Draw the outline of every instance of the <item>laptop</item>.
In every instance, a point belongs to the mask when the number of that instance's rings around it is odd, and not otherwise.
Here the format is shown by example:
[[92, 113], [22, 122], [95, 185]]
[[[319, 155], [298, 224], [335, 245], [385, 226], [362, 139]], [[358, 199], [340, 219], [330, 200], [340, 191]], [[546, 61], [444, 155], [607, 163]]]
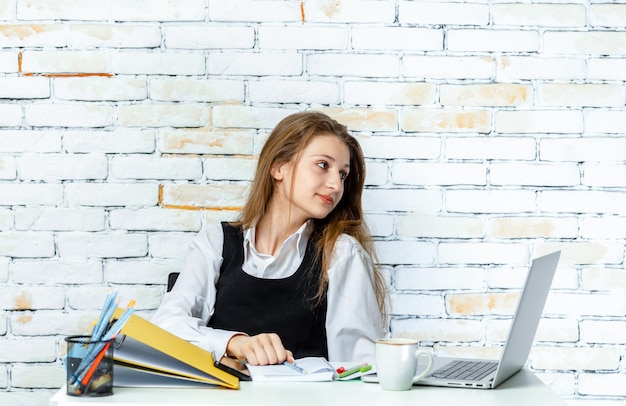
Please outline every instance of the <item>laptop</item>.
[[[545, 304], [557, 266], [561, 251], [557, 251], [533, 260], [525, 282], [500, 360], [460, 359], [434, 356], [432, 371], [425, 377], [418, 381], [417, 385], [441, 386], [470, 388], [491, 389], [495, 388], [525, 366]], [[377, 382], [377, 377], [361, 377], [366, 381]]]

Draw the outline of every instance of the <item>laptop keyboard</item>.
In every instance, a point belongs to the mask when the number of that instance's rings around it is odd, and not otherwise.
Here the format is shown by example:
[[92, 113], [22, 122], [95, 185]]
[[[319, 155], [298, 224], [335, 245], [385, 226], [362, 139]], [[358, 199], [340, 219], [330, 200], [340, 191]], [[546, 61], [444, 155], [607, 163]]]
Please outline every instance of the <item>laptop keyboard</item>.
[[449, 379], [460, 380], [480, 380], [492, 372], [497, 368], [498, 364], [497, 362], [483, 361], [453, 361], [438, 369], [429, 375], [429, 377]]

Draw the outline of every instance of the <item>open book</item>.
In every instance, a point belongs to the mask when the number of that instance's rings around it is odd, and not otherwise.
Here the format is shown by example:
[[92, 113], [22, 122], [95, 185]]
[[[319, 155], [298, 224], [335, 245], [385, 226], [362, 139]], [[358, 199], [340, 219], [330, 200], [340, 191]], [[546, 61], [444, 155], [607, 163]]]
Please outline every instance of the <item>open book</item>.
[[247, 366], [253, 381], [264, 382], [288, 382], [317, 381], [331, 381], [337, 377], [336, 371], [326, 359], [321, 357], [307, 357], [295, 360], [295, 366], [282, 364], [258, 366], [248, 365]]
[[[114, 370], [113, 374], [114, 386], [140, 386], [144, 387], [159, 386], [166, 386], [175, 387], [184, 386], [213, 385], [235, 389], [239, 388], [239, 379], [232, 375], [214, 366], [214, 359], [211, 353], [174, 335], [145, 319], [133, 314], [124, 325], [115, 341], [114, 348]], [[118, 308], [112, 317], [119, 317], [124, 310]]]

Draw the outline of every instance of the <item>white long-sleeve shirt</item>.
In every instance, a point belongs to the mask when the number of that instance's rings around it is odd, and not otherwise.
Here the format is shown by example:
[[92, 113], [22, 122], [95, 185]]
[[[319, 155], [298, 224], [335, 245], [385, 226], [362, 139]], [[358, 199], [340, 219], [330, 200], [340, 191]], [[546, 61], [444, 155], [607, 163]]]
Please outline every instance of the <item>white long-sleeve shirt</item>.
[[[384, 336], [383, 323], [377, 304], [371, 260], [368, 255], [354, 238], [342, 234], [338, 239], [328, 269], [328, 281], [326, 327], [329, 361], [344, 361], [375, 362], [375, 340]], [[228, 341], [238, 332], [214, 329], [206, 325], [213, 313], [216, 295], [216, 288], [222, 262], [223, 231], [220, 224], [212, 224], [203, 229], [191, 244], [185, 260], [184, 266], [172, 291], [165, 295], [161, 304], [152, 318], [152, 322], [186, 340], [213, 353], [217, 360], [225, 354]], [[276, 257], [258, 253], [254, 247], [255, 227], [244, 232], [244, 262], [242, 268], [247, 273], [258, 278], [278, 279], [288, 277], [296, 271], [303, 259], [310, 232], [307, 222], [285, 241]]]

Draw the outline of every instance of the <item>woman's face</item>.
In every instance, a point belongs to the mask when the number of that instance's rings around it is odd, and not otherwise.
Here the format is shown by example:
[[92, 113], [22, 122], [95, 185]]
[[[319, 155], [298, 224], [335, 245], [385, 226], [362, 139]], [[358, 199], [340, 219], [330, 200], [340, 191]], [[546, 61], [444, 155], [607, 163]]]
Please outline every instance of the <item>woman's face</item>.
[[[291, 219], [303, 222], [311, 218], [320, 219], [324, 218], [336, 207], [343, 195], [344, 189], [344, 181], [350, 170], [350, 152], [348, 146], [335, 135], [328, 133], [323, 133], [313, 137], [309, 143], [301, 152], [298, 159], [272, 169], [272, 174], [276, 180], [277, 198], [291, 206]], [[291, 189], [293, 184], [293, 194]]]

